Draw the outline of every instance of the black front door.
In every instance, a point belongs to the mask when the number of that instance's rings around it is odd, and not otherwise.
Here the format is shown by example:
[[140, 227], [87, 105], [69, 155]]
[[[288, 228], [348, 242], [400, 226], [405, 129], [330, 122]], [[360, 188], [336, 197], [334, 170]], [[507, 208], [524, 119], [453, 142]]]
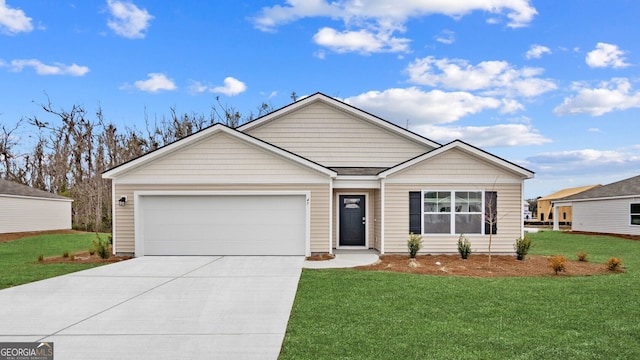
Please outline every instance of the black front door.
[[339, 238], [340, 246], [365, 246], [365, 208], [365, 195], [340, 195], [339, 198], [340, 209], [339, 214]]

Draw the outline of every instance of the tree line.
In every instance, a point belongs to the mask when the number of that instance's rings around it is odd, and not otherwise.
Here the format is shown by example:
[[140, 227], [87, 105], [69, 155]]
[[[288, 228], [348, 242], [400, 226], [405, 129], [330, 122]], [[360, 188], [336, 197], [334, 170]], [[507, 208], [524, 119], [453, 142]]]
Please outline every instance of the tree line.
[[[0, 125], [0, 178], [19, 183], [73, 199], [72, 210], [73, 228], [86, 231], [110, 231], [112, 218], [111, 181], [102, 178], [102, 172], [197, 132], [216, 123], [221, 123], [234, 128], [273, 111], [271, 104], [263, 103], [255, 110], [243, 115], [235, 107], [223, 104], [216, 97], [216, 104], [211, 106], [210, 114], [192, 113], [178, 113], [175, 107], [170, 107], [168, 115], [150, 120], [145, 110], [144, 120], [145, 130], [127, 126], [118, 127], [105, 119], [103, 111], [100, 107], [94, 112], [88, 112], [84, 106], [74, 105], [66, 109], [56, 109], [49, 99], [40, 105], [46, 119], [37, 116], [22, 118], [13, 126]], [[33, 145], [29, 145], [25, 149], [24, 138], [20, 135], [26, 132], [35, 137]]]

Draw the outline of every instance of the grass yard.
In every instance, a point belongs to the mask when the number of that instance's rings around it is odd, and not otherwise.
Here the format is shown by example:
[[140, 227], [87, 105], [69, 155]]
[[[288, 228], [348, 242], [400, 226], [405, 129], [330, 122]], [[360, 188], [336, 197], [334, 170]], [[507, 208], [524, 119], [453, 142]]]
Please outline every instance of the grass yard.
[[602, 263], [612, 256], [620, 257], [627, 268], [627, 273], [586, 277], [472, 278], [434, 276], [344, 269], [303, 271], [280, 357], [286, 359], [546, 359], [556, 358], [577, 359], [640, 359], [640, 242], [609, 237], [564, 234], [556, 232], [544, 232], [530, 235], [534, 243], [529, 254], [562, 255], [574, 260], [576, 252], [588, 252], [588, 261]]
[[[53, 234], [33, 236], [9, 242], [0, 243], [0, 289], [27, 283], [89, 268], [102, 265], [98, 264], [42, 264], [38, 263], [38, 256], [43, 255], [44, 257], [59, 256], [65, 252], [74, 253], [80, 251], [85, 251], [93, 247], [92, 241], [96, 239], [96, 233], [74, 233], [70, 234]], [[106, 239], [107, 234], [102, 234], [103, 239]]]

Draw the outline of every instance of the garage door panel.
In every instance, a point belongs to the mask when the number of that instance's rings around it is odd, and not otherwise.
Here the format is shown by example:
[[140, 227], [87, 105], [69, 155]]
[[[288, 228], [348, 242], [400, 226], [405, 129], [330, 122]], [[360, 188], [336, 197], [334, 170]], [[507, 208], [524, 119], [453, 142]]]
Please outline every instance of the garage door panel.
[[306, 234], [306, 197], [302, 195], [260, 195], [256, 196], [234, 195], [190, 196], [154, 196], [141, 196], [142, 235], [144, 243], [144, 254], [149, 255], [304, 255]]

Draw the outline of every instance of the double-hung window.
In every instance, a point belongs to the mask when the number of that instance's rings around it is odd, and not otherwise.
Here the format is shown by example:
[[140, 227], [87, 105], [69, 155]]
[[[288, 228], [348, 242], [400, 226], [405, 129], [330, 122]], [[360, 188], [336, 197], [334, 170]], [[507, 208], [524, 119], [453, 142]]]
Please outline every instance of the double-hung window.
[[630, 225], [640, 225], [640, 203], [631, 203], [630, 206]]
[[[428, 191], [422, 191], [421, 205], [416, 202], [420, 200], [416, 195], [421, 195], [417, 191], [410, 195], [411, 214], [415, 214], [415, 210], [422, 206], [422, 218], [413, 215], [410, 216], [410, 231], [414, 231], [421, 224], [421, 234], [483, 234], [496, 233], [496, 203], [497, 199], [496, 192], [490, 191]], [[416, 223], [419, 219], [422, 223]]]

